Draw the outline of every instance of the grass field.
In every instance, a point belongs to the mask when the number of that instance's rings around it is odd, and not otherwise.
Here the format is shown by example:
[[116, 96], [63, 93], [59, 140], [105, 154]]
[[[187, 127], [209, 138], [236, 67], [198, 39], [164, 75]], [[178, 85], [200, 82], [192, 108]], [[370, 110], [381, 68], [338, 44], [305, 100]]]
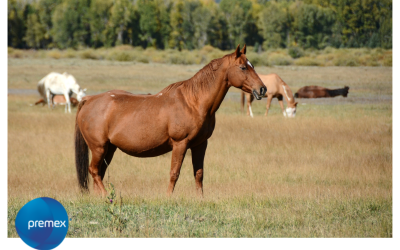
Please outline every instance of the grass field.
[[205, 160], [204, 199], [196, 198], [190, 150], [186, 157], [172, 198], [165, 197], [168, 184], [171, 154], [145, 159], [130, 157], [118, 150], [106, 175], [105, 183], [113, 183], [117, 196], [117, 216], [113, 216], [106, 210], [111, 207], [104, 198], [80, 194], [76, 178], [73, 147], [74, 115], [64, 114], [64, 107], [58, 107], [52, 111], [46, 107], [28, 106], [40, 98], [35, 92], [37, 82], [51, 71], [72, 73], [90, 95], [112, 89], [122, 89], [137, 93], [156, 93], [168, 84], [191, 77], [202, 65], [176, 65], [73, 59], [52, 60], [46, 59], [18, 59], [10, 58], [8, 62], [8, 216], [8, 237], [18, 237], [14, 225], [17, 212], [29, 200], [43, 196], [55, 198], [63, 204], [69, 214], [70, 222], [67, 237], [392, 237], [392, 67], [255, 67], [258, 73], [278, 73], [294, 91], [305, 85], [318, 85], [332, 88], [350, 85], [349, 98], [339, 97], [321, 100], [299, 100], [296, 119], [285, 119], [282, 115], [277, 100], [273, 101], [268, 118], [264, 117], [266, 100], [254, 102], [253, 111], [256, 117], [252, 119], [241, 114], [238, 89], [231, 89], [217, 114], [216, 128], [209, 142]]

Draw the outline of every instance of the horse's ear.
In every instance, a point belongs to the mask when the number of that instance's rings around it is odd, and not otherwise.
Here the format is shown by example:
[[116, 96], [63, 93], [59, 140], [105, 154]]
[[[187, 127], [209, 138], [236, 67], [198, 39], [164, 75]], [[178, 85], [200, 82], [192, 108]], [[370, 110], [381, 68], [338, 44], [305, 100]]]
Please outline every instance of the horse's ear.
[[297, 107], [298, 102], [296, 102], [295, 101], [294, 106]]
[[241, 51], [242, 54], [246, 54], [246, 44], [245, 44]]
[[240, 49], [240, 45], [239, 43], [235, 51], [235, 59], [239, 57], [240, 57], [241, 54]]

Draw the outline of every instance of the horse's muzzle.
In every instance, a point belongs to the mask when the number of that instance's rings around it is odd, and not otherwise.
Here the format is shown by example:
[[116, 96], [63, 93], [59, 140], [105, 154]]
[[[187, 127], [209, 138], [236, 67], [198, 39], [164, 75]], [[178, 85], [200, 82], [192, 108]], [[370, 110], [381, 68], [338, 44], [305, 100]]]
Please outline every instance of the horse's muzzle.
[[261, 100], [264, 95], [265, 95], [267, 90], [266, 87], [261, 87], [260, 90], [260, 94], [258, 94], [256, 90], [254, 90], [252, 91], [254, 96], [257, 100]]

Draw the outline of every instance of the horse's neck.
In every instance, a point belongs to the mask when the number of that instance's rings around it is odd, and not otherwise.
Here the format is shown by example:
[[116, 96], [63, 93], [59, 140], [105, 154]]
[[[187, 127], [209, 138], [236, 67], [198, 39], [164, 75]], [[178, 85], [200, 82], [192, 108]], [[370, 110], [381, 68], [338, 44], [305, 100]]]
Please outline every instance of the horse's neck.
[[282, 81], [281, 81], [283, 92], [282, 94], [286, 100], [288, 105], [293, 106], [294, 104], [295, 103], [293, 94], [290, 88], [287, 84]]
[[209, 98], [209, 102], [213, 104], [209, 107], [209, 111], [211, 114], [215, 114], [215, 113], [219, 108], [227, 93], [230, 87], [230, 86], [226, 80], [224, 78], [226, 77], [222, 74], [219, 78], [214, 81], [215, 90], [213, 90], [211, 94], [212, 98]]
[[344, 93], [344, 89], [336, 89], [332, 90], [328, 90], [329, 95], [333, 97], [340, 95], [343, 95]]
[[[206, 114], [213, 114], [217, 111], [230, 87], [228, 83], [225, 78], [225, 70], [222, 68], [212, 72], [213, 77], [205, 77], [208, 79], [197, 79], [200, 81], [206, 81], [202, 84], [206, 84], [206, 87], [203, 87], [202, 91], [196, 91], [196, 98], [187, 98], [187, 101], [191, 103], [199, 109], [199, 112]], [[189, 84], [198, 84], [200, 83], [192, 82]], [[195, 90], [198, 87], [192, 86]], [[190, 96], [189, 94], [185, 96]]]

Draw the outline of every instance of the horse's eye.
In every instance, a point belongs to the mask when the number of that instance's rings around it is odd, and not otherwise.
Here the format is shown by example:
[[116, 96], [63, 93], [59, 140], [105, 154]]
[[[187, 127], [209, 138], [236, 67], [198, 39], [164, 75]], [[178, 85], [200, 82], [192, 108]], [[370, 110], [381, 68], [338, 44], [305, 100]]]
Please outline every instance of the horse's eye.
[[243, 70], [246, 70], [246, 67], [242, 65], [239, 67]]

